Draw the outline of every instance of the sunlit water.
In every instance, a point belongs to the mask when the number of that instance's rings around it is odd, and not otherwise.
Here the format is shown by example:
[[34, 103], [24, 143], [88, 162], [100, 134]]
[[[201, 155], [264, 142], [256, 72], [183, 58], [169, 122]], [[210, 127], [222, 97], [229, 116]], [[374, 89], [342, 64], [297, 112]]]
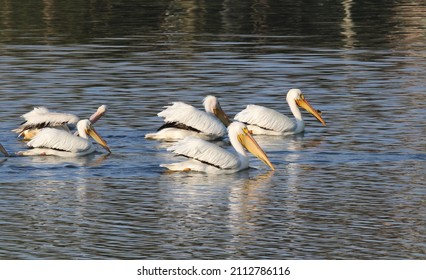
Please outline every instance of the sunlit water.
[[[423, 19], [426, 6], [410, 1], [381, 8], [380, 4], [368, 4], [364, 11], [350, 1], [337, 1], [328, 8], [337, 8], [333, 15], [324, 7], [303, 10], [297, 5], [291, 9], [301, 18], [294, 19], [296, 26], [289, 26], [278, 16], [289, 7], [255, 4], [249, 9], [238, 3], [192, 9], [192, 1], [161, 1], [153, 7], [148, 18], [130, 12], [137, 2], [124, 0], [130, 5], [95, 9], [93, 16], [85, 22], [74, 22], [75, 28], [65, 28], [59, 20], [65, 10], [49, 5], [38, 7], [3, 5], [1, 10], [0, 63], [0, 141], [10, 153], [27, 149], [11, 130], [21, 124], [20, 116], [36, 106], [75, 113], [82, 118], [88, 117], [102, 104], [108, 105], [109, 111], [96, 125], [96, 129], [109, 143], [113, 154], [106, 156], [103, 150], [84, 158], [26, 157], [0, 158], [0, 258], [5, 259], [123, 259], [143, 258], [156, 259], [250, 259], [254, 258], [297, 259], [422, 259], [426, 257], [425, 123], [426, 23]], [[251, 169], [232, 175], [209, 175], [197, 173], [168, 173], [158, 164], [182, 160], [165, 151], [170, 144], [143, 139], [145, 134], [156, 130], [163, 122], [156, 114], [171, 101], [183, 101], [201, 108], [204, 95], [213, 94], [220, 98], [222, 108], [232, 117], [249, 103], [264, 105], [290, 115], [284, 96], [289, 88], [301, 88], [312, 105], [323, 112], [326, 128], [305, 112], [306, 133], [290, 137], [256, 137], [276, 168], [274, 172], [251, 156]], [[18, 25], [20, 9], [40, 10], [40, 22]], [[216, 143], [230, 150], [227, 138]], [[379, 19], [369, 18], [371, 9]]]

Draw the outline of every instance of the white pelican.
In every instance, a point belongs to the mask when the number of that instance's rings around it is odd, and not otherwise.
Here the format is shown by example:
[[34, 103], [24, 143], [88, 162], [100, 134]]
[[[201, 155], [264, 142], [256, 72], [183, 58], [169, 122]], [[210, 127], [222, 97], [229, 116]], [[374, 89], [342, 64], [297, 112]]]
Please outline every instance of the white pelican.
[[90, 136], [110, 153], [111, 152], [107, 144], [97, 133], [88, 119], [82, 120], [77, 123], [77, 128], [79, 136], [74, 135], [62, 129], [48, 127], [46, 128], [40, 129], [36, 136], [26, 144], [33, 149], [19, 152], [16, 154], [25, 156], [46, 155], [53, 155], [65, 157], [83, 156], [91, 153], [95, 151], [95, 147], [90, 140], [88, 136]]
[[300, 89], [290, 89], [287, 94], [286, 98], [289, 106], [295, 118], [295, 122], [288, 117], [272, 109], [256, 105], [249, 105], [235, 116], [235, 120], [242, 122], [247, 124], [249, 130], [254, 134], [277, 135], [283, 135], [296, 134], [302, 132], [304, 129], [304, 123], [301, 112], [298, 107], [299, 106], [306, 110], [314, 116], [325, 126], [326, 124], [322, 118], [319, 111], [315, 110], [308, 102]]
[[[76, 115], [72, 114], [53, 112], [44, 107], [36, 107], [31, 111], [21, 116], [25, 120], [18, 128], [13, 130], [15, 132], [19, 134], [18, 137], [22, 137], [26, 140], [30, 140], [43, 128], [50, 127], [59, 128], [64, 130], [70, 133], [70, 131], [67, 125], [75, 125], [80, 120]], [[90, 118], [91, 124], [95, 123], [98, 119], [104, 115], [107, 109], [106, 105], [101, 105], [97, 110]]]
[[249, 159], [244, 147], [250, 152], [261, 160], [273, 170], [275, 169], [267, 156], [250, 134], [247, 128], [243, 123], [237, 122], [232, 122], [228, 128], [228, 135], [231, 143], [237, 154], [232, 153], [214, 144], [195, 137], [188, 137], [178, 142], [173, 146], [169, 147], [167, 150], [180, 155], [191, 158], [182, 162], [166, 164], [159, 165], [173, 171], [196, 171], [210, 173], [232, 173], [249, 168]]
[[2, 144], [0, 144], [0, 152], [4, 154], [5, 157], [9, 157], [9, 155], [5, 148], [4, 148]]
[[179, 140], [192, 135], [207, 140], [213, 140], [222, 137], [226, 135], [226, 128], [230, 123], [229, 119], [222, 109], [217, 98], [213, 96], [207, 96], [203, 101], [205, 112], [201, 111], [190, 105], [180, 102], [175, 102], [170, 106], [165, 106], [166, 109], [159, 113], [158, 116], [163, 117], [165, 122], [157, 131], [156, 133], [150, 133], [145, 135], [145, 138], [149, 139], [166, 140], [172, 141]]
[[21, 116], [25, 121], [18, 127], [19, 128], [12, 130], [20, 135], [17, 137], [23, 136], [25, 140], [31, 139], [39, 133], [40, 129], [48, 127], [53, 127], [62, 129], [68, 132], [71, 132], [66, 124], [76, 124], [80, 120], [76, 115], [63, 113], [51, 112], [47, 108], [43, 107], [35, 107], [33, 110]]

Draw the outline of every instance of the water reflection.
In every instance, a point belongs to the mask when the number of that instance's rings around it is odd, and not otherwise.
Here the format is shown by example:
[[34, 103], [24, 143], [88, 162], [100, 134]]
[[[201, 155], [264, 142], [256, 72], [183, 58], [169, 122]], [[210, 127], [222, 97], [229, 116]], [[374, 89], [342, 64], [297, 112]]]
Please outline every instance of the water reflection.
[[[113, 152], [108, 158], [99, 153], [85, 158], [24, 157], [0, 158], [2, 176], [0, 191], [0, 258], [39, 259], [44, 258], [103, 259], [132, 258], [169, 259], [220, 258], [383, 259], [398, 258], [423, 259], [426, 255], [425, 240], [424, 138], [425, 34], [421, 19], [425, 8], [423, 1], [327, 1], [307, 2], [257, 0], [249, 1], [107, 1], [20, 1], [0, 0], [0, 41], [3, 45], [0, 60], [1, 143], [11, 152], [21, 150], [23, 146], [10, 131], [18, 125], [20, 115], [38, 105], [83, 115], [106, 103], [110, 109], [97, 128], [111, 146]], [[305, 134], [288, 137], [255, 137], [276, 167], [275, 172], [268, 171], [254, 156], [250, 158], [251, 169], [236, 174], [221, 176], [192, 173], [166, 173], [158, 164], [176, 161], [166, 150], [171, 143], [144, 140], [143, 135], [158, 128], [162, 121], [156, 115], [164, 105], [176, 100], [196, 104], [207, 94], [219, 96], [224, 110], [232, 117], [249, 103], [261, 104], [289, 115], [288, 108], [283, 108], [286, 90], [296, 86], [312, 94], [327, 121], [326, 128], [307, 115]], [[216, 143], [229, 149], [227, 138]]]
[[[237, 236], [256, 236], [256, 226], [252, 225], [256, 222], [255, 216], [261, 214], [258, 203], [266, 203], [262, 198], [262, 192], [267, 186], [274, 172], [265, 173], [252, 169], [247, 171], [223, 176], [213, 175], [207, 175], [200, 173], [165, 173], [161, 176], [162, 180], [169, 182], [167, 188], [162, 190], [162, 198], [167, 201], [166, 207], [162, 211], [167, 210], [166, 215], [162, 221], [164, 230], [173, 234], [173, 240], [167, 245], [170, 250], [180, 247], [182, 256], [188, 257], [183, 253], [190, 249], [190, 256], [198, 258], [207, 258], [206, 253], [213, 253], [224, 257], [228, 255], [228, 250], [237, 252], [247, 241], [239, 240]], [[224, 251], [217, 243], [225, 245], [228, 249]], [[191, 246], [201, 244], [195, 248]]]
[[[2, 41], [14, 41], [37, 40], [49, 44], [59, 41], [73, 42], [95, 38], [117, 38], [152, 33], [161, 33], [172, 38], [177, 39], [173, 34], [184, 34], [180, 40], [182, 44], [188, 46], [196, 38], [195, 34], [256, 34], [264, 36], [287, 36], [287, 43], [298, 46], [303, 41], [313, 40], [317, 47], [326, 46], [331, 42], [336, 43], [335, 38], [342, 38], [341, 47], [351, 49], [355, 43], [364, 45], [366, 41], [394, 46], [398, 44], [402, 34], [409, 43], [422, 41], [425, 36], [419, 20], [425, 7], [421, 1], [414, 1], [403, 3], [384, 1], [360, 4], [349, 0], [328, 2], [326, 6], [321, 3], [290, 2], [262, 0], [238, 1], [203, 2], [188, 0], [163, 0], [155, 2], [127, 0], [119, 2], [103, 1], [79, 1], [71, 6], [67, 3], [50, 0], [38, 2], [27, 1], [26, 5], [19, 5], [13, 1], [2, 0], [0, 28]], [[370, 37], [368, 30], [374, 25], [378, 30], [375, 34], [376, 38]], [[30, 19], [23, 15], [37, 10]], [[265, 42], [265, 38], [257, 37], [256, 42]], [[336, 18], [342, 18], [339, 29]], [[378, 17], [369, 17], [370, 14], [385, 15]], [[32, 28], [35, 24], [41, 28]], [[402, 21], [405, 24], [394, 24]], [[300, 36], [306, 36], [311, 38], [304, 38]], [[317, 39], [314, 35], [320, 35]]]
[[356, 33], [354, 29], [355, 26], [352, 17], [352, 9], [353, 1], [351, 0], [344, 0], [346, 1], [342, 1], [342, 2], [344, 9], [344, 16], [342, 24], [341, 23], [343, 30], [342, 34], [344, 35], [345, 46], [344, 44], [345, 49], [353, 49], [356, 42], [355, 38], [357, 34]]
[[239, 180], [231, 187], [229, 195], [229, 208], [228, 225], [232, 238], [230, 241], [230, 248], [232, 251], [237, 252], [243, 247], [256, 242], [256, 237], [265, 233], [259, 232], [258, 217], [268, 215], [269, 211], [265, 209], [265, 205], [269, 205], [268, 191], [266, 189], [271, 187], [270, 184], [274, 171], [268, 171], [268, 172], [260, 174], [254, 177], [248, 177]]
[[90, 167], [101, 166], [102, 164], [110, 155], [100, 154], [95, 153], [86, 156], [76, 157], [69, 157], [47, 156], [33, 156], [29, 157], [31, 164], [37, 165], [38, 164], [43, 164], [58, 165], [64, 167], [76, 165], [79, 166], [88, 166]]

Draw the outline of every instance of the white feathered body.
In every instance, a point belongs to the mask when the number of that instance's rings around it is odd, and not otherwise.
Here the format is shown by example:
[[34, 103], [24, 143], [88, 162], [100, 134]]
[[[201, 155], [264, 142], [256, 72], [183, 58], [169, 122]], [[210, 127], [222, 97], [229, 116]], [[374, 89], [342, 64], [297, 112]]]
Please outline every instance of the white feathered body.
[[238, 156], [214, 144], [199, 138], [193, 137], [187, 137], [167, 149], [167, 150], [179, 155], [191, 158], [181, 162], [159, 165], [174, 171], [181, 171], [190, 170], [209, 173], [233, 173], [248, 167], [248, 161], [246, 166], [242, 166]]
[[295, 122], [288, 117], [282, 114], [275, 110], [265, 107], [257, 105], [248, 105], [245, 109], [237, 114], [234, 119], [241, 122], [246, 123], [249, 130], [254, 134], [280, 135], [293, 134], [295, 131], [297, 126]]
[[95, 151], [95, 147], [89, 139], [83, 138], [72, 134], [68, 132], [61, 129], [51, 128], [45, 128], [40, 130], [38, 134], [30, 141], [26, 144], [33, 149], [18, 153], [21, 155], [54, 155], [66, 157], [72, 157], [86, 155], [91, 153]]
[[[145, 137], [149, 139], [176, 140], [182, 139], [188, 136], [195, 136], [207, 140], [213, 140], [225, 136], [227, 132], [227, 130], [223, 123], [212, 114], [199, 110], [192, 106], [182, 102], [175, 102], [169, 106], [165, 106], [166, 109], [157, 114], [162, 117], [166, 123], [171, 125], [169, 127], [166, 125], [161, 128], [155, 133], [147, 134]], [[176, 124], [176, 128], [172, 126]]]
[[25, 138], [30, 139], [36, 135], [43, 128], [49, 127], [53, 127], [60, 128], [64, 130], [69, 131], [67, 124], [76, 124], [80, 120], [76, 115], [64, 113], [51, 112], [47, 108], [43, 107], [36, 107], [31, 111], [21, 116], [25, 120], [18, 128], [13, 130], [15, 133], [23, 134]]

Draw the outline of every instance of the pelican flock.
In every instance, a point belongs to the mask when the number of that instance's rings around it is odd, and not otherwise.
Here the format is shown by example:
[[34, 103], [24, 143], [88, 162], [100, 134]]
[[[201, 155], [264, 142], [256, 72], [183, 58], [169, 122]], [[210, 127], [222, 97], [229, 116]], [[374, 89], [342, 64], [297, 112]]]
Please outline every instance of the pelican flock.
[[167, 150], [190, 159], [180, 162], [168, 164], [159, 165], [173, 171], [196, 171], [210, 173], [233, 173], [249, 168], [249, 158], [244, 148], [260, 159], [274, 171], [274, 167], [263, 150], [259, 146], [250, 133], [245, 125], [239, 122], [232, 122], [228, 128], [228, 136], [232, 146], [236, 152], [236, 154], [230, 152], [212, 143], [196, 137], [188, 137], [178, 142], [173, 146], [169, 147]]
[[175, 102], [169, 106], [165, 106], [165, 110], [162, 111], [157, 115], [163, 118], [165, 123], [154, 133], [145, 134], [145, 138], [150, 139], [173, 141], [179, 140], [189, 136], [195, 136], [207, 140], [214, 140], [225, 136], [227, 132], [226, 128], [230, 123], [229, 119], [222, 109], [218, 100], [216, 97], [209, 95], [204, 99], [203, 103], [205, 111], [199, 110], [192, 106], [182, 102]]
[[[194, 171], [210, 173], [233, 173], [249, 168], [249, 157], [246, 150], [254, 155], [273, 170], [276, 170], [268, 157], [251, 134], [282, 135], [295, 134], [304, 131], [304, 123], [299, 107], [303, 108], [310, 113], [325, 126], [326, 124], [321, 115], [320, 111], [315, 110], [305, 98], [301, 90], [297, 89], [290, 89], [287, 94], [286, 99], [294, 118], [294, 120], [272, 109], [257, 105], [249, 105], [242, 111], [236, 114], [232, 123], [222, 109], [217, 98], [210, 95], [203, 99], [204, 111], [182, 102], [174, 102], [156, 115], [164, 119], [164, 124], [154, 133], [147, 133], [144, 138], [171, 141], [180, 140], [166, 150], [189, 159], [179, 162], [159, 165], [172, 171]], [[25, 120], [19, 127], [13, 130], [27, 142], [28, 150], [17, 152], [18, 156], [53, 155], [64, 157], [84, 156], [94, 152], [96, 148], [89, 137], [91, 137], [110, 154], [110, 149], [106, 142], [94, 129], [93, 124], [105, 114], [107, 107], [103, 105], [88, 119], [81, 120], [73, 114], [53, 112], [44, 107], [36, 107], [31, 111], [21, 116]], [[208, 141], [227, 136], [235, 152], [231, 152]], [[9, 154], [0, 143], [0, 152], [9, 157]], [[76, 133], [71, 132], [69, 125], [75, 125], [77, 129]]]
[[253, 134], [274, 135], [285, 135], [296, 134], [304, 131], [304, 123], [301, 112], [298, 107], [301, 107], [313, 115], [325, 126], [326, 124], [322, 118], [320, 112], [314, 109], [305, 98], [304, 95], [300, 89], [290, 89], [287, 94], [286, 100], [294, 117], [294, 120], [272, 109], [257, 105], [249, 105], [242, 111], [235, 115], [234, 119], [247, 124], [248, 128]]

